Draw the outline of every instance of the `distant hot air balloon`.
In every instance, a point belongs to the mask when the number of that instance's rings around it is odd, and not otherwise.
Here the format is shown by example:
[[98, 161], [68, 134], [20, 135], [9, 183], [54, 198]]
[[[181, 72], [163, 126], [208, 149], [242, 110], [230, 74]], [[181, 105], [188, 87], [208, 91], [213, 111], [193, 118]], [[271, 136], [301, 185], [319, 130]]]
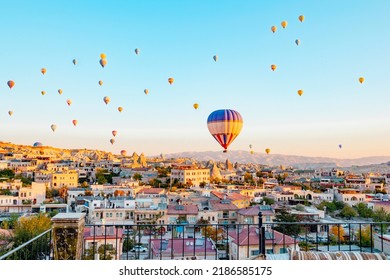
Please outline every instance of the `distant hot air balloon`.
[[46, 72], [46, 68], [42, 68], [41, 71], [42, 74], [44, 75]]
[[13, 115], [13, 111], [8, 111], [8, 113], [11, 117]]
[[252, 149], [250, 152], [253, 156], [254, 152]]
[[122, 107], [118, 107], [118, 111], [121, 112], [123, 111], [123, 108]]
[[78, 122], [77, 120], [73, 120], [72, 122], [74, 126], [76, 126]]
[[77, 64], [77, 60], [75, 59], [72, 60], [72, 61], [75, 66]]
[[298, 18], [300, 22], [303, 22], [305, 18], [304, 15], [300, 15]]
[[33, 145], [33, 147], [41, 147], [44, 145], [40, 142], [35, 142]]
[[268, 155], [269, 154], [271, 150], [268, 148], [266, 148], [265, 151]]
[[340, 143], [338, 146], [341, 150], [342, 146]]
[[298, 90], [297, 92], [300, 97], [303, 93], [303, 90]]
[[359, 80], [360, 83], [362, 84], [365, 80], [365, 78], [364, 77], [360, 77]]
[[298, 39], [296, 39], [295, 42], [297, 46], [300, 44], [300, 40]]
[[63, 92], [63, 90], [62, 89], [58, 89], [58, 93], [61, 95]]
[[102, 53], [100, 55], [101, 60], [102, 59], [106, 59], [106, 54]]
[[168, 80], [169, 84], [171, 84], [172, 85], [174, 81], [174, 78], [169, 78]]
[[41, 91], [41, 94], [44, 95], [47, 93], [45, 91]]
[[271, 70], [274, 71], [276, 70], [277, 66], [275, 65], [271, 65]]
[[194, 109], [198, 109], [199, 105], [196, 103], [194, 104], [193, 105]]
[[229, 109], [220, 109], [222, 110], [217, 110], [213, 112], [208, 116], [207, 123], [208, 129], [211, 134], [220, 145], [224, 148], [224, 152], [227, 152], [228, 147], [235, 139], [239, 134], [241, 130], [243, 125], [243, 121], [242, 117], [239, 112]]
[[106, 66], [107, 62], [107, 60], [105, 59], [100, 59], [99, 64], [100, 62], [100, 65], [104, 68]]
[[98, 80], [100, 81], [98, 82], [101, 87], [103, 83], [103, 81], [102, 80]]
[[107, 96], [106, 95], [103, 99], [103, 101], [104, 101], [106, 105], [110, 102], [110, 98]]
[[67, 101], [66, 101], [69, 107], [72, 103], [72, 100], [71, 99], [67, 99]]
[[218, 60], [218, 55], [214, 55], [213, 58], [216, 63]]
[[11, 90], [14, 86], [15, 84], [15, 82], [11, 80], [10, 80], [7, 82], [7, 84]]
[[114, 131], [113, 129], [112, 134], [114, 137], [117, 135], [117, 131], [115, 130]]
[[57, 126], [54, 124], [53, 125], [52, 123], [51, 128], [53, 132], [56, 130]]
[[272, 26], [271, 29], [271, 30], [274, 34], [277, 30], [277, 27], [276, 26]]
[[145, 89], [144, 92], [146, 95], [150, 92], [149, 91], [148, 89]]
[[285, 28], [287, 27], [288, 23], [287, 21], [282, 21], [281, 24], [282, 27]]
[[115, 140], [114, 139], [110, 139], [110, 143], [113, 144], [114, 144]]
[[252, 144], [251, 145], [250, 143], [249, 148], [252, 149]]
[[137, 47], [135, 50], [135, 53], [138, 55], [140, 51]]
[[121, 150], [121, 154], [122, 156], [126, 156], [127, 155], [127, 151], [125, 150]]

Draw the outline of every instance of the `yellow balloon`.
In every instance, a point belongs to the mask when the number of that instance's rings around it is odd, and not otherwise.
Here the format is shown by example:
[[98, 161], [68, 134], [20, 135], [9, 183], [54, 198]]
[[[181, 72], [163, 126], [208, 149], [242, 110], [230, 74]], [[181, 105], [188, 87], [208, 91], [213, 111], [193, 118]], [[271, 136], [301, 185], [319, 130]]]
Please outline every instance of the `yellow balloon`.
[[365, 80], [365, 78], [364, 77], [360, 77], [359, 80], [360, 83], [362, 84]]
[[169, 78], [168, 80], [169, 84], [171, 84], [172, 85], [174, 81], [174, 78]]
[[102, 53], [100, 55], [101, 60], [102, 59], [106, 59], [106, 54]]
[[8, 113], [11, 117], [13, 115], [13, 111], [8, 111]]
[[275, 71], [277, 67], [276, 65], [271, 65], [272, 72], [273, 71]]
[[254, 152], [252, 149], [250, 152], [253, 156]]
[[121, 112], [123, 111], [123, 108], [122, 107], [118, 107], [118, 111]]
[[271, 150], [268, 148], [266, 148], [265, 151], [268, 155], [269, 154]]
[[47, 93], [45, 91], [41, 91], [41, 94], [44, 95]]
[[297, 92], [300, 97], [303, 93], [303, 90], [298, 90]]
[[41, 71], [42, 74], [44, 75], [46, 72], [46, 68], [42, 68]]
[[98, 82], [101, 87], [103, 83], [103, 81], [102, 80], [98, 80], [100, 81]]
[[58, 93], [61, 95], [63, 93], [62, 89], [58, 89]]
[[282, 27], [285, 28], [286, 28], [288, 24], [287, 21], [282, 21], [281, 24]]
[[144, 92], [146, 95], [150, 92], [149, 91], [148, 89], [145, 89]]
[[300, 22], [303, 22], [305, 18], [304, 15], [300, 15], [298, 18]]
[[193, 107], [196, 109], [198, 109], [199, 105], [196, 103], [192, 105], [194, 106]]
[[276, 26], [272, 26], [271, 29], [272, 32], [275, 33], [277, 29], [277, 27]]
[[107, 60], [105, 59], [101, 59], [99, 62], [102, 67], [104, 68], [106, 66], [107, 62]]

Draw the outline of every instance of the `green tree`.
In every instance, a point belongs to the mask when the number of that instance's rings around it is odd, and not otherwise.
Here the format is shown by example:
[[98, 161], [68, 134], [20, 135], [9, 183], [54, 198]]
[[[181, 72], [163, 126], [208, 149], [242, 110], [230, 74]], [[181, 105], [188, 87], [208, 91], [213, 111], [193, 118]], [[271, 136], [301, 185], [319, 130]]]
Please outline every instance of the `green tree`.
[[19, 218], [18, 222], [15, 225], [14, 235], [15, 239], [15, 244], [18, 246], [30, 240], [34, 237], [47, 230], [51, 227], [51, 222], [50, 218], [45, 214], [38, 214], [37, 216], [23, 217]]
[[17, 222], [19, 218], [19, 215], [14, 213], [12, 213], [9, 218], [3, 221], [1, 225], [1, 228], [6, 229], [14, 229]]
[[133, 179], [137, 181], [141, 181], [143, 177], [142, 176], [141, 174], [137, 173], [136, 172], [133, 176]]
[[[298, 236], [301, 231], [301, 225], [297, 224], [279, 224], [275, 226], [275, 230], [276, 230], [280, 232], [293, 237]], [[290, 223], [299, 222], [299, 220], [296, 215], [294, 215], [288, 212], [286, 208], [282, 208], [275, 216], [274, 222], [285, 223]]]
[[11, 169], [2, 169], [4, 170], [0, 170], [0, 178], [10, 178], [10, 179], [15, 177], [15, 172]]
[[273, 205], [275, 203], [274, 199], [266, 197], [263, 197], [262, 201], [266, 203], [266, 205]]
[[18, 179], [20, 179], [22, 183], [23, 188], [24, 187], [31, 186], [31, 185], [33, 181], [29, 178], [24, 177], [20, 175], [18, 175], [13, 178]]
[[340, 213], [340, 216], [345, 218], [350, 219], [357, 216], [358, 214], [356, 210], [352, 207], [347, 204], [346, 203]]
[[355, 209], [356, 209], [359, 216], [363, 218], [371, 218], [373, 215], [373, 210], [369, 208], [368, 207], [366, 203], [363, 203], [361, 202], [355, 205]]
[[372, 236], [370, 226], [366, 226], [359, 230], [358, 231], [356, 237], [359, 242], [359, 245], [360, 243], [362, 247], [369, 247], [371, 246], [371, 242]]
[[0, 195], [9, 195], [7, 196], [12, 195], [12, 192], [8, 189], [1, 189], [0, 191]]

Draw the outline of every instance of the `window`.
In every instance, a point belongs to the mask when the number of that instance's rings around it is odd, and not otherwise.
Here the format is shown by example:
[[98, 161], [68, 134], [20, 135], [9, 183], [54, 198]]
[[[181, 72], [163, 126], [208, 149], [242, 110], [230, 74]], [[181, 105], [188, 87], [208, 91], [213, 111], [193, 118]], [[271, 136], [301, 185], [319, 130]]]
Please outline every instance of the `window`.
[[252, 250], [251, 252], [251, 256], [254, 256], [259, 255], [259, 250]]
[[287, 249], [285, 248], [280, 248], [279, 254], [280, 252], [280, 254], [287, 253]]
[[273, 252], [274, 254], [273, 249], [266, 249], [266, 254], [273, 254]]

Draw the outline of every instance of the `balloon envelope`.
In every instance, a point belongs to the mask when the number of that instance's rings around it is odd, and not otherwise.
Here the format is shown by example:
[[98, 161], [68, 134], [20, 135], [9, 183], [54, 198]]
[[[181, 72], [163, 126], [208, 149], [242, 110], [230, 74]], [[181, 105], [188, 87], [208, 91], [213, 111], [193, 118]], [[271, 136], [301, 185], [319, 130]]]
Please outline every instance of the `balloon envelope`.
[[272, 26], [271, 29], [272, 32], [275, 33], [277, 29], [277, 27], [276, 26]]
[[199, 105], [196, 103], [194, 104], [193, 105], [194, 109], [198, 109]]
[[340, 144], [338, 145], [341, 150], [342, 146], [342, 145]]
[[121, 150], [121, 154], [122, 156], [126, 156], [127, 155], [127, 151], [125, 150]]
[[296, 39], [295, 42], [297, 46], [300, 44], [300, 40], [298, 39]]
[[108, 104], [110, 102], [110, 98], [107, 96], [106, 95], [103, 99], [103, 101], [106, 103], [104, 104]]
[[106, 54], [102, 53], [101, 52], [100, 57], [101, 59], [105, 59], [106, 58]]
[[74, 60], [72, 61], [75, 66], [77, 64], [77, 60], [76, 59], [72, 59]]
[[72, 100], [71, 99], [67, 99], [67, 101], [66, 101], [69, 107], [72, 103]]
[[168, 80], [169, 84], [173, 84], [174, 80], [174, 78], [169, 78]]
[[13, 115], [13, 111], [8, 111], [8, 113], [11, 117]]
[[268, 154], [270, 153], [270, 149], [268, 148], [264, 150], [266, 151], [265, 152]]
[[208, 129], [211, 134], [220, 145], [224, 148], [224, 152], [226, 152], [228, 147], [235, 139], [239, 134], [241, 130], [243, 125], [243, 121], [242, 117], [239, 112], [229, 109], [220, 109], [222, 110], [217, 110], [213, 112], [208, 116], [207, 123]]
[[276, 70], [277, 66], [275, 65], [271, 65], [271, 70], [274, 71]]
[[285, 28], [286, 28], [288, 24], [287, 21], [282, 21], [281, 24], [282, 27]]
[[15, 82], [11, 80], [7, 82], [7, 84], [11, 90], [14, 86], [15, 84]]
[[146, 95], [150, 92], [149, 91], [148, 89], [145, 89], [144, 92]]
[[123, 108], [122, 107], [118, 107], [118, 111], [121, 112], [123, 111]]
[[112, 134], [114, 137], [117, 135], [117, 131], [115, 130], [114, 131], [113, 129]]
[[364, 77], [360, 77], [359, 80], [360, 83], [362, 83], [366, 80], [365, 79]]
[[40, 142], [36, 142], [32, 145], [35, 147], [40, 147], [44, 145]]
[[104, 68], [106, 66], [107, 62], [107, 60], [105, 59], [101, 59], [99, 62], [102, 67]]
[[74, 126], [76, 126], [78, 122], [77, 120], [73, 120], [72, 122]]
[[57, 126], [54, 124], [53, 125], [52, 123], [51, 128], [53, 132], [56, 130]]
[[100, 81], [98, 82], [101, 87], [103, 83], [103, 81], [102, 80], [98, 80]]
[[63, 93], [62, 89], [58, 89], [58, 93], [61, 95]]
[[41, 91], [41, 94], [44, 95], [47, 93], [45, 91]]
[[114, 144], [115, 140], [114, 139], [110, 139], [110, 143], [113, 144]]
[[298, 90], [297, 92], [300, 97], [303, 93], [303, 90]]
[[46, 73], [46, 69], [44, 68], [43, 69], [42, 67], [41, 72], [43, 75]]
[[135, 53], [138, 55], [140, 51], [137, 47], [135, 50]]
[[303, 22], [304, 20], [304, 15], [300, 15], [298, 18], [300, 22]]
[[214, 55], [213, 58], [216, 63], [218, 60], [218, 55]]

